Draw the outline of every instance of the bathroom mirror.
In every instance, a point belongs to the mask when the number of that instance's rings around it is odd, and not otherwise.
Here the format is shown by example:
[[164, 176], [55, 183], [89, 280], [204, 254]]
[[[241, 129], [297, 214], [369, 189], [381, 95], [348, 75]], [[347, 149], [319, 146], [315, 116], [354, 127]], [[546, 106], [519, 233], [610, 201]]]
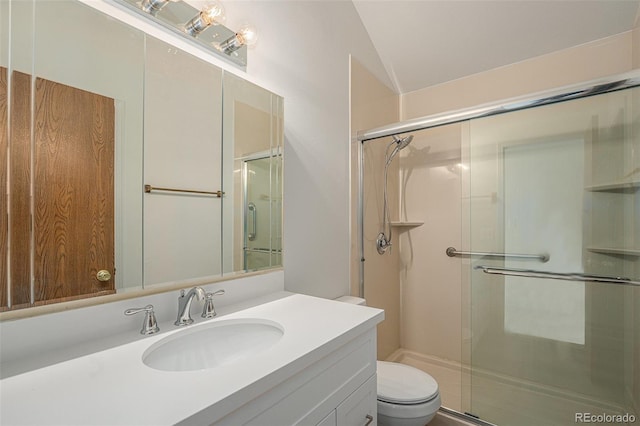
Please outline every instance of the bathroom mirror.
[[[228, 275], [281, 266], [282, 154], [282, 98], [104, 14], [76, 0], [54, 2], [18, 1], [0, 3], [0, 188], [8, 188], [8, 203], [0, 204], [0, 312], [98, 296], [187, 284], [196, 280], [219, 279]], [[269, 237], [256, 248], [269, 250], [257, 266], [244, 261], [248, 227], [245, 205], [236, 203], [254, 191], [263, 203], [255, 220], [261, 237]], [[248, 154], [262, 158], [268, 173], [250, 182], [235, 170]]]

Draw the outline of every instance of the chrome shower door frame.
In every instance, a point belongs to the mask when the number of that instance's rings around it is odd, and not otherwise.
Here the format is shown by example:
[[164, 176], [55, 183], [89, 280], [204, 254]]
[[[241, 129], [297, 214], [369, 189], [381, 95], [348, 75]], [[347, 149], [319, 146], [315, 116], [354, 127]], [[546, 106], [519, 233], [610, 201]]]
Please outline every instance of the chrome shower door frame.
[[457, 110], [418, 118], [371, 129], [358, 131], [356, 138], [359, 169], [358, 174], [358, 213], [359, 296], [365, 298], [364, 274], [364, 143], [381, 138], [467, 121], [472, 119], [507, 113], [531, 108], [563, 102], [640, 86], [640, 70], [635, 70], [630, 72], [541, 92], [535, 94], [482, 105], [476, 107]]

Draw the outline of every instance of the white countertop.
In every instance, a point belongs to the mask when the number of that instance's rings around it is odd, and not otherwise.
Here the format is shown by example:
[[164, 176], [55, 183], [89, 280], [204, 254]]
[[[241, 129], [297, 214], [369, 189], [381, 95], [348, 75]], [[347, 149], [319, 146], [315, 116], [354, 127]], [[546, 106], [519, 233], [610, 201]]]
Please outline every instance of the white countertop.
[[382, 310], [296, 294], [282, 293], [283, 297], [277, 300], [194, 324], [189, 329], [213, 322], [234, 319], [266, 319], [279, 323], [284, 329], [284, 335], [274, 346], [252, 357], [207, 370], [179, 372], [156, 371], [142, 363], [142, 355], [151, 345], [173, 333], [179, 333], [183, 328], [144, 337], [137, 341], [8, 378], [0, 381], [0, 424], [5, 425], [100, 425], [153, 425], [176, 424], [205, 409], [211, 414], [210, 422], [214, 422], [310, 365], [382, 321]]

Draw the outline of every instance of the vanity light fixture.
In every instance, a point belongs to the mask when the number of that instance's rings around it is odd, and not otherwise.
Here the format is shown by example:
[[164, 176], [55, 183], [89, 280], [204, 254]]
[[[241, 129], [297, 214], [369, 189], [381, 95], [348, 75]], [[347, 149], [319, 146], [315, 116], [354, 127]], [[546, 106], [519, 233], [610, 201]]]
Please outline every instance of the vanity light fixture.
[[188, 42], [215, 55], [220, 58], [244, 69], [247, 65], [247, 47], [253, 44], [257, 35], [254, 27], [246, 25], [235, 31], [225, 26], [225, 12], [224, 7], [219, 0], [207, 0], [203, 8], [196, 8], [184, 0], [108, 0], [119, 4], [174, 33]]
[[141, 8], [143, 11], [155, 16], [155, 14], [159, 12], [167, 3], [172, 2], [179, 1], [177, 0], [142, 0], [141, 4]]
[[185, 31], [192, 36], [196, 36], [203, 31], [212, 25], [218, 25], [223, 23], [225, 19], [224, 8], [218, 1], [207, 4], [200, 12], [188, 22], [185, 25]]
[[257, 42], [258, 34], [256, 28], [249, 23], [242, 25], [236, 34], [219, 44], [218, 48], [224, 53], [228, 55], [237, 50], [243, 46], [253, 46]]

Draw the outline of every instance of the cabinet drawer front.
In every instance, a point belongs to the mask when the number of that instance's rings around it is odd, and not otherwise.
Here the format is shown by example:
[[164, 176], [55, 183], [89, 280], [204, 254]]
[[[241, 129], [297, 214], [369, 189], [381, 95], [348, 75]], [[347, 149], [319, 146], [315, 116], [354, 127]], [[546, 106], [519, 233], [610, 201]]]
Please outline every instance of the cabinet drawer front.
[[337, 426], [336, 414], [336, 410], [332, 410], [334, 411], [331, 411], [329, 415], [328, 415], [319, 423], [315, 426]]
[[241, 407], [230, 415], [220, 420], [216, 425], [254, 425], [259, 426], [316, 425], [320, 422], [344, 400], [376, 373], [376, 335], [374, 329], [365, 333], [299, 372], [279, 385]]
[[365, 426], [363, 425], [373, 426], [377, 425], [377, 376], [374, 375], [355, 391], [344, 401], [338, 406], [336, 411], [337, 415], [337, 422], [338, 426]]

